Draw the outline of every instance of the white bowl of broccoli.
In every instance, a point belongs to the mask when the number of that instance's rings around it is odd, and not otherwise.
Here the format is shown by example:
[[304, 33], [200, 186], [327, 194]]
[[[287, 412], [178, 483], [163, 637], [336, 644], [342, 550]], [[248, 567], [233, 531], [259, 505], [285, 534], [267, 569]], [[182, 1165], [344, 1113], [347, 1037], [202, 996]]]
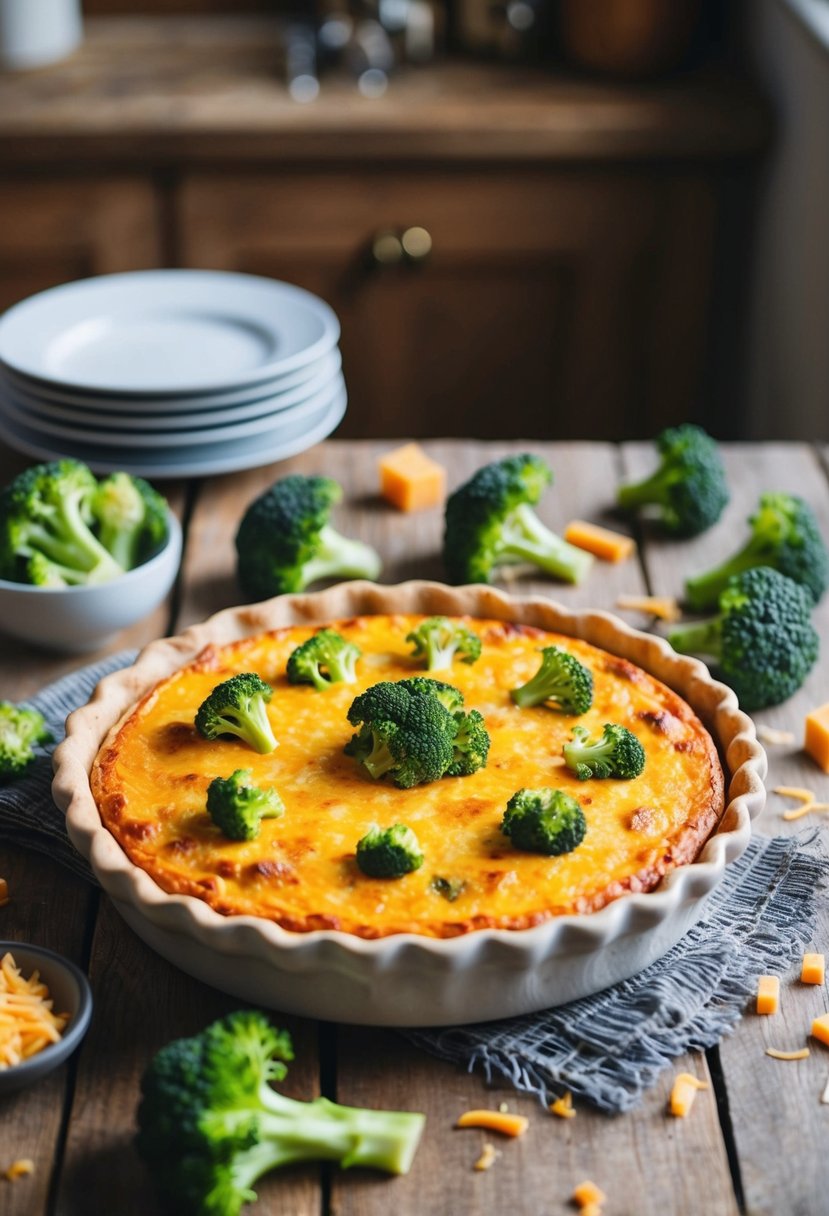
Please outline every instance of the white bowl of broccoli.
[[165, 499], [144, 480], [117, 472], [99, 480], [79, 461], [63, 460], [29, 467], [1, 491], [0, 503], [0, 631], [49, 649], [78, 653], [93, 650], [117, 632], [147, 616], [168, 594], [179, 568], [182, 543], [181, 528]]

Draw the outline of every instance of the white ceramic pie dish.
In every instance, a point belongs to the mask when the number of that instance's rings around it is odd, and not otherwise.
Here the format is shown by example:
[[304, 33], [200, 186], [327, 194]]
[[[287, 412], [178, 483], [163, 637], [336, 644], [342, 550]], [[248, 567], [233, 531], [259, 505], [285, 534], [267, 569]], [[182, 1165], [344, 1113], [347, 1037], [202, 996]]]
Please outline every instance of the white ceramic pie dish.
[[[605, 612], [571, 612], [541, 597], [519, 599], [484, 586], [453, 588], [416, 581], [389, 588], [356, 581], [320, 593], [279, 597], [257, 605], [225, 610], [176, 638], [152, 642], [131, 667], [103, 679], [91, 701], [68, 718], [66, 740], [55, 750], [54, 798], [67, 815], [68, 833], [127, 922], [152, 948], [193, 976], [244, 999], [296, 1014], [363, 1024], [411, 1026], [462, 1024], [522, 1014], [576, 999], [632, 975], [665, 953], [700, 916], [704, 900], [748, 843], [752, 821], [764, 807], [766, 760], [750, 718], [739, 710], [734, 692], [711, 678], [703, 663], [677, 654], [662, 640], [635, 630]], [[372, 941], [330, 929], [297, 934], [259, 917], [221, 915], [194, 897], [168, 894], [131, 861], [102, 823], [89, 786], [89, 773], [102, 741], [138, 699], [158, 681], [191, 660], [209, 643], [220, 645], [286, 625], [397, 611], [472, 615], [520, 622], [579, 638], [636, 663], [679, 693], [694, 709], [717, 742], [726, 775], [726, 806], [721, 822], [694, 862], [671, 871], [652, 892], [623, 895], [595, 913], [557, 917], [525, 930], [480, 930], [447, 940], [402, 933]]]

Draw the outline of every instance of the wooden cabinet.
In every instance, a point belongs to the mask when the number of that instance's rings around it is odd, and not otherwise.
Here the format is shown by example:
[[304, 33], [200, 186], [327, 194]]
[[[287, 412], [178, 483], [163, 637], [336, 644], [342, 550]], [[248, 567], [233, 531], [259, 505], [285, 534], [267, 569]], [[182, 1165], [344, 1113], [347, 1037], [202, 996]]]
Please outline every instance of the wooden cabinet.
[[98, 274], [159, 266], [161, 258], [156, 193], [151, 183], [141, 178], [97, 180], [27, 177], [0, 181], [0, 310], [35, 292], [60, 283]]
[[[714, 69], [642, 86], [615, 84], [526, 67], [453, 61], [396, 74], [385, 97], [369, 103], [346, 77], [328, 76], [314, 105], [293, 104], [280, 80], [278, 25], [259, 17], [90, 18], [82, 50], [43, 72], [0, 75], [0, 307], [53, 283], [101, 272], [158, 265], [226, 268], [289, 279], [327, 298], [341, 318], [343, 355], [351, 402], [342, 434], [553, 438], [642, 437], [671, 422], [691, 417], [722, 432], [739, 426], [733, 391], [739, 357], [740, 278], [737, 251], [751, 212], [746, 184], [767, 123], [753, 88]], [[429, 232], [431, 254], [387, 259], [401, 233], [413, 226]], [[389, 232], [379, 264], [370, 254], [378, 235]]]
[[[263, 274], [299, 283], [327, 299], [339, 314], [350, 406], [342, 434], [605, 437], [648, 433], [655, 424], [683, 419], [693, 409], [696, 373], [702, 362], [702, 327], [711, 268], [710, 250], [715, 209], [711, 188], [686, 172], [657, 179], [643, 172], [404, 172], [371, 169], [361, 173], [186, 175], [177, 194], [176, 229], [182, 264]], [[427, 259], [395, 257], [395, 238], [414, 225], [432, 236]], [[378, 264], [372, 252], [376, 237], [389, 234], [391, 261]]]

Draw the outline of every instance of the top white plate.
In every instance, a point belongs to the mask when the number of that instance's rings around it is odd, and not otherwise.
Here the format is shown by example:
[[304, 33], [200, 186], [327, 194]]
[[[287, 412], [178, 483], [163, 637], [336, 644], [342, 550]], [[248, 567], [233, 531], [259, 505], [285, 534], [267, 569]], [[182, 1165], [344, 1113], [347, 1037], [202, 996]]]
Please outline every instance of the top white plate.
[[102, 276], [49, 289], [10, 308], [0, 320], [0, 361], [20, 374], [74, 390], [141, 395], [231, 390], [259, 383], [305, 365], [330, 350], [339, 339], [339, 323], [332, 309], [319, 298], [293, 285], [254, 276], [217, 271], [157, 270]]

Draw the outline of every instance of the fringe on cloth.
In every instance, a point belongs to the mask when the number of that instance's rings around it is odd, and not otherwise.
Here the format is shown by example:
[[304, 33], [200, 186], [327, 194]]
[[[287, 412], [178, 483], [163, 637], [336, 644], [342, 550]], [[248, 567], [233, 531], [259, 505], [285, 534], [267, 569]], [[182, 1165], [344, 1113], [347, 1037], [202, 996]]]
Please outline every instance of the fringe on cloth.
[[611, 1114], [631, 1109], [673, 1059], [690, 1050], [705, 1050], [733, 1031], [761, 973], [784, 973], [802, 954], [813, 935], [818, 895], [829, 876], [829, 860], [807, 849], [816, 835], [806, 838], [755, 838], [708, 900], [702, 918], [665, 956], [637, 975], [602, 992], [561, 1007], [509, 1020], [448, 1029], [404, 1031], [405, 1038], [434, 1055], [509, 1081], [516, 1089], [534, 1094], [545, 1104], [566, 1090]]

